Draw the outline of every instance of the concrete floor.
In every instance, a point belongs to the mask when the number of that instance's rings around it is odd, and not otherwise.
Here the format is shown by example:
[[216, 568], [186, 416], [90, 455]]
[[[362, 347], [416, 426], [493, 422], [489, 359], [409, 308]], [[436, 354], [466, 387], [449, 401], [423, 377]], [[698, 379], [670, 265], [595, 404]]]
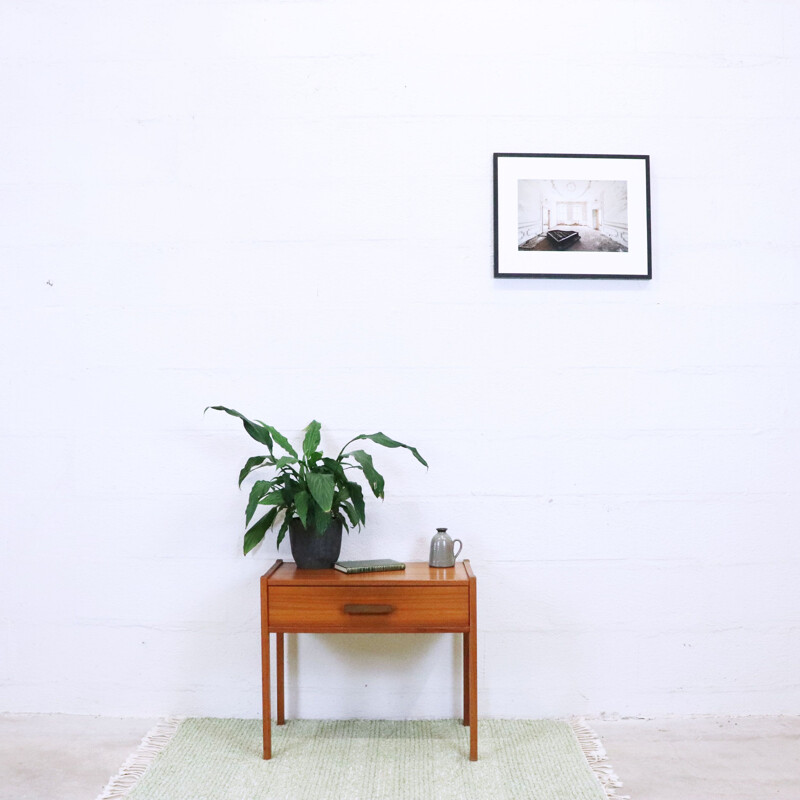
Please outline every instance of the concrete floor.
[[[657, 719], [587, 720], [606, 746], [609, 759], [625, 786], [619, 791], [638, 800], [800, 800], [800, 717], [694, 717]], [[157, 720], [59, 715], [0, 715], [0, 800], [93, 800]]]
[[621, 793], [630, 795], [635, 800], [800, 800], [800, 717], [726, 717], [725, 716], [611, 721], [590, 720], [589, 725], [604, 743], [610, 762], [623, 782]]
[[130, 754], [137, 748], [143, 737], [155, 724], [157, 720], [63, 715], [15, 715], [2, 714], [0, 721], [0, 800], [94, 800]]

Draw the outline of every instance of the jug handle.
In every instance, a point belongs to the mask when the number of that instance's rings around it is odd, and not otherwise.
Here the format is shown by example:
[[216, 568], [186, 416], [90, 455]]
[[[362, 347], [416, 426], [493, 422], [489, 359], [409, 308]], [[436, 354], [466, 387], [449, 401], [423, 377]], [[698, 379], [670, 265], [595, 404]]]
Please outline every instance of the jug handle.
[[454, 539], [453, 542], [454, 546], [457, 542], [459, 546], [459, 547], [457, 551], [454, 552], [454, 559], [457, 558], [460, 553], [463, 546], [463, 545], [460, 539]]

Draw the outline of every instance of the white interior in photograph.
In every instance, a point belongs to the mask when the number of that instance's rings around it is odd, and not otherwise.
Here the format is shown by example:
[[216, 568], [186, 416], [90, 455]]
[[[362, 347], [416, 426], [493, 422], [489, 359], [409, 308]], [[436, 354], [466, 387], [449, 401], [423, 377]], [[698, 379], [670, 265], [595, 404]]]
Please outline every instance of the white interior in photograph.
[[628, 246], [627, 181], [518, 180], [518, 243], [520, 248], [547, 250], [553, 249], [553, 244], [547, 237], [547, 232], [559, 230], [573, 234], [576, 244], [582, 245], [581, 250], [597, 252], [626, 252]]

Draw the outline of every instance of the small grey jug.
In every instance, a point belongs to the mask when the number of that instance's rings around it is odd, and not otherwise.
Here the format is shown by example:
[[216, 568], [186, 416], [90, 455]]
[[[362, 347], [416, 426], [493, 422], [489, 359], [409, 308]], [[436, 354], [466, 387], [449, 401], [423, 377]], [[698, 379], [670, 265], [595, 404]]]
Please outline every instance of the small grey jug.
[[[462, 542], [458, 539], [453, 540], [447, 533], [447, 528], [437, 528], [437, 532], [433, 537], [431, 541], [429, 563], [430, 566], [439, 568], [454, 567], [456, 558], [461, 551], [462, 547]], [[456, 542], [459, 545], [458, 550], [454, 552], [454, 546]]]

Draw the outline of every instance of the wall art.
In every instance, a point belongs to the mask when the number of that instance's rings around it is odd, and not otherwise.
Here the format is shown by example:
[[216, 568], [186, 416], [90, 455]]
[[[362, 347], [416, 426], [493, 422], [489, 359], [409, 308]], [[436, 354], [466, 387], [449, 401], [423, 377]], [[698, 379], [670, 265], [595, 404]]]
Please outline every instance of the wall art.
[[650, 217], [649, 155], [590, 155], [494, 153], [494, 274], [496, 278], [557, 278], [648, 279], [652, 278]]

